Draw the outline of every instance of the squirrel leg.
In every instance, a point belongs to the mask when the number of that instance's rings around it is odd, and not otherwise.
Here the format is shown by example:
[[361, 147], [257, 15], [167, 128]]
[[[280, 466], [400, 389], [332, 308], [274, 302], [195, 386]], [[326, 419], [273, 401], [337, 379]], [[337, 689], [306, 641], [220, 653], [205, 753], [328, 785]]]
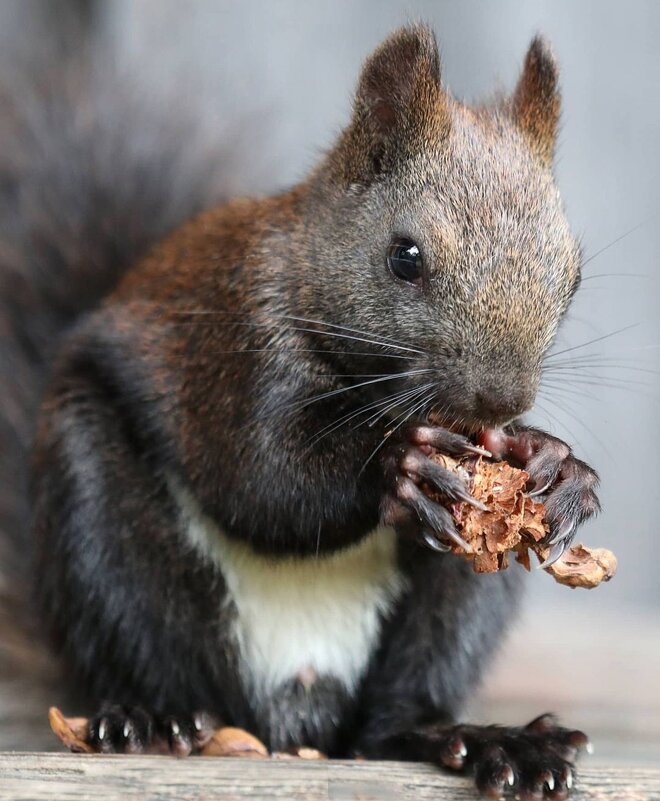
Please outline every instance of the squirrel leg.
[[[65, 391], [51, 399], [53, 410], [40, 430], [35, 499], [38, 589], [44, 619], [55, 645], [66, 661], [75, 688], [82, 690], [86, 703], [130, 704], [133, 710], [129, 715], [124, 708], [103, 709], [92, 722], [92, 738], [101, 748], [139, 750], [151, 743], [154, 733], [161, 734], [166, 721], [157, 721], [151, 713], [159, 709], [178, 716], [179, 735], [171, 728], [169, 737], [173, 750], [185, 750], [193, 737], [189, 723], [195, 710], [204, 710], [239, 724], [249, 720], [238, 678], [226, 659], [230, 626], [221, 613], [227, 595], [216, 571], [191, 548], [185, 548], [181, 517], [164, 480], [142, 452], [138, 431], [112, 404], [112, 399], [95, 380], [94, 374], [72, 373], [66, 376]], [[226, 699], [231, 695], [233, 706], [230, 715]]]
[[552, 716], [544, 716], [525, 727], [485, 727], [457, 724], [464, 705], [474, 694], [496, 648], [501, 645], [506, 628], [519, 608], [524, 575], [516, 569], [487, 575], [476, 575], [468, 563], [451, 555], [429, 551], [405, 536], [400, 539], [400, 564], [405, 571], [409, 590], [391, 619], [384, 624], [379, 661], [372, 667], [363, 684], [361, 719], [365, 722], [351, 744], [353, 752], [371, 758], [427, 761], [470, 774], [482, 794], [498, 799], [509, 788], [524, 801], [565, 798], [573, 779], [573, 764], [580, 749], [587, 746], [586, 735], [559, 727]]
[[361, 719], [365, 722], [350, 745], [354, 753], [370, 758], [422, 760], [469, 773], [482, 793], [494, 798], [511, 788], [523, 799], [564, 799], [573, 779], [572, 767], [576, 754], [587, 742], [585, 735], [559, 728], [552, 717], [544, 717], [525, 727], [508, 728], [456, 725], [465, 702], [473, 695], [495, 649], [500, 645], [508, 623], [513, 619], [520, 602], [523, 574], [513, 570], [487, 575], [476, 575], [469, 564], [448, 554], [435, 553], [404, 536], [400, 541], [400, 563], [406, 574], [409, 591], [390, 620], [384, 624], [379, 661], [373, 665], [363, 684]]

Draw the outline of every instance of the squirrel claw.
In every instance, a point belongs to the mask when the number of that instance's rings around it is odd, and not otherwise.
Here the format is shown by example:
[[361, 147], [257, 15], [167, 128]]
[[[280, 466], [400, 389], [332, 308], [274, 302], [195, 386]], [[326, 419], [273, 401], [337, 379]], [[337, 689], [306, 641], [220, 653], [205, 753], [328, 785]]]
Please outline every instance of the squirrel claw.
[[562, 540], [554, 544], [545, 560], [540, 564], [539, 564], [537, 569], [544, 569], [551, 566], [560, 559], [567, 547], [567, 541]]

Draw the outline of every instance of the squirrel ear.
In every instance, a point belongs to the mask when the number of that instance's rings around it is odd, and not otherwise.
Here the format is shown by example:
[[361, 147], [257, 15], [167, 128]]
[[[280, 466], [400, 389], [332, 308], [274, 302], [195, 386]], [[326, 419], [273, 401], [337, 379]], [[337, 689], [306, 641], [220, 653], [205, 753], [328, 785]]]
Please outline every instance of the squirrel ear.
[[559, 69], [549, 44], [542, 36], [536, 36], [532, 42], [526, 55], [523, 70], [514, 93], [512, 103], [514, 119], [528, 139], [531, 149], [549, 166], [552, 162], [560, 114]]
[[371, 55], [364, 64], [357, 87], [351, 124], [341, 138], [335, 164], [341, 167], [342, 177], [349, 182], [363, 182], [390, 168], [395, 159], [410, 153], [432, 134], [430, 125], [443, 129], [448, 125], [448, 116], [445, 112], [440, 81], [440, 60], [434, 33], [425, 25], [416, 25], [399, 29], [387, 38]]

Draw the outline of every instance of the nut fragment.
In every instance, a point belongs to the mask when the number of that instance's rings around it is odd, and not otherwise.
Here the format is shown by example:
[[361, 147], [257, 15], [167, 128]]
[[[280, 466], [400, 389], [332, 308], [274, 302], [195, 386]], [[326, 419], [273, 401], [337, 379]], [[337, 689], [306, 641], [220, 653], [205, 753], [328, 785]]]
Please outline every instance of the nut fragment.
[[[472, 496], [487, 506], [489, 511], [484, 511], [464, 502], [456, 502], [449, 505], [462, 538], [471, 546], [471, 553], [465, 553], [459, 545], [452, 544], [452, 551], [472, 559], [475, 571], [482, 573], [494, 572], [508, 567], [508, 553], [515, 550], [517, 559], [529, 568], [528, 548], [545, 537], [549, 529], [543, 518], [545, 510], [542, 504], [526, 496], [524, 492], [529, 476], [524, 470], [517, 469], [505, 462], [493, 462], [482, 457], [468, 456], [459, 460], [437, 453], [430, 457], [442, 467], [457, 472], [466, 483]], [[425, 491], [438, 502], [445, 502], [442, 495], [425, 486]]]
[[87, 742], [88, 734], [88, 722], [87, 718], [66, 718], [58, 708], [53, 706], [49, 708], [48, 716], [50, 725], [52, 730], [65, 746], [75, 753], [94, 753], [94, 748]]
[[232, 727], [223, 727], [215, 731], [213, 735], [200, 752], [202, 756], [257, 758], [268, 757], [268, 751], [263, 743], [258, 739], [244, 730]]
[[[617, 560], [615, 555], [607, 549], [599, 548], [590, 548], [581, 544], [577, 544], [568, 549], [561, 558], [547, 569], [557, 582], [572, 587], [592, 588], [604, 581], [609, 581], [615, 573], [617, 568]], [[543, 554], [539, 555], [544, 558]]]

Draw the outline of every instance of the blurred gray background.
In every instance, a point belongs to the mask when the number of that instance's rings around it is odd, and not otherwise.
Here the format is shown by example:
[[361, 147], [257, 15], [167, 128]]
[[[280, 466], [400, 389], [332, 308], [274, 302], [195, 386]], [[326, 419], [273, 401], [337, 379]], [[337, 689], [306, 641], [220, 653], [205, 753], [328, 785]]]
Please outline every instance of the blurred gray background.
[[[540, 400], [533, 420], [574, 445], [576, 452], [600, 471], [604, 512], [579, 535], [588, 544], [613, 548], [619, 557], [619, 572], [614, 581], [591, 592], [567, 590], [540, 573], [530, 576], [528, 606], [511, 643], [489, 681], [477, 714], [512, 718], [511, 703], [535, 715], [539, 697], [577, 722], [577, 705], [605, 740], [626, 740], [627, 756], [642, 754], [649, 731], [660, 740], [660, 701], [658, 697], [660, 610], [660, 553], [656, 551], [659, 485], [659, 373], [660, 131], [660, 4], [657, 0], [418, 0], [233, 2], [218, 0], [115, 0], [111, 2], [71, 2], [126, 76], [149, 96], [186, 96], [210, 138], [239, 133], [243, 146], [232, 172], [231, 192], [269, 192], [300, 179], [348, 118], [352, 90], [363, 58], [395, 26], [421, 19], [434, 25], [442, 50], [445, 82], [460, 99], [485, 97], [494, 89], [512, 87], [531, 37], [540, 30], [550, 37], [561, 65], [564, 107], [556, 175], [575, 231], [581, 237], [586, 255], [585, 280], [555, 349], [576, 348], [565, 356], [576, 358]], [[24, 41], [47, 42], [67, 3], [24, 1], [0, 5], [0, 46], [21, 46]], [[605, 700], [610, 704], [607, 721], [600, 711]], [[528, 689], [521, 689], [520, 675], [530, 680]], [[604, 752], [621, 753], [612, 743]]]

